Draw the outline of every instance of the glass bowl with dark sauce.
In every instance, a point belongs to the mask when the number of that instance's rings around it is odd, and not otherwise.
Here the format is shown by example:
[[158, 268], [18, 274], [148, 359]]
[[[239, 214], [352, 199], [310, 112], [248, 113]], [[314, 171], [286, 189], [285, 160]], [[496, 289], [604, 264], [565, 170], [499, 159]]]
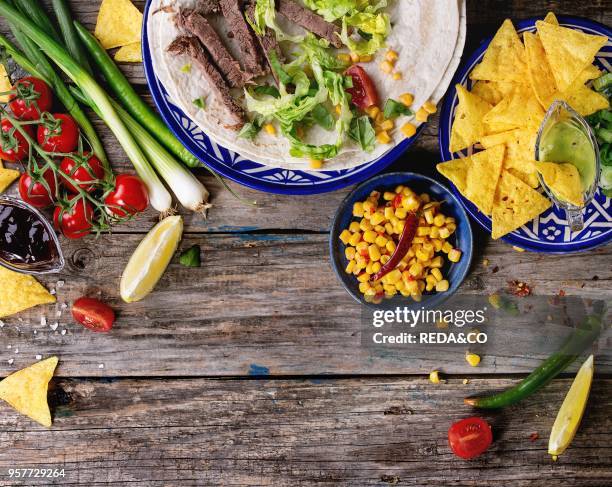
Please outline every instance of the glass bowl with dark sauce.
[[19, 199], [7, 196], [0, 196], [0, 265], [17, 272], [31, 274], [41, 274], [58, 272], [63, 269], [65, 262], [55, 231], [42, 213], [35, 208]]

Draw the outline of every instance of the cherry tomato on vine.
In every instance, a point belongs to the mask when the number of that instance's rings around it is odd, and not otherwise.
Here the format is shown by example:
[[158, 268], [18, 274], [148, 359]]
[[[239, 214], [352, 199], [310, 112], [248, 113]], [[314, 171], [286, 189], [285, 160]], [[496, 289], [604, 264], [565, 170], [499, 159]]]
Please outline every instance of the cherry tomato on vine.
[[116, 176], [115, 188], [107, 196], [104, 202], [107, 206], [107, 211], [121, 218], [144, 211], [148, 206], [149, 202], [148, 193], [145, 185], [139, 177], [126, 174], [120, 174]]
[[490, 425], [484, 420], [478, 417], [470, 417], [454, 423], [449, 429], [448, 434], [449, 444], [453, 452], [458, 456], [464, 459], [471, 459], [481, 454], [488, 449], [492, 442], [492, 433]]
[[[56, 181], [52, 170], [48, 169], [43, 172], [32, 175], [28, 172], [24, 173], [20, 176], [18, 187], [21, 198], [26, 202], [37, 208], [44, 208], [50, 206], [55, 201], [56, 187]], [[42, 181], [46, 182], [46, 188]]]
[[353, 88], [347, 88], [346, 92], [350, 94], [352, 98], [351, 100], [354, 105], [363, 110], [379, 103], [379, 97], [375, 86], [372, 80], [365, 70], [360, 65], [353, 65], [344, 73], [352, 78]]
[[[0, 137], [0, 159], [12, 162], [20, 161], [26, 157], [29, 153], [29, 144], [24, 137], [13, 125], [8, 119], [3, 119], [0, 123], [1, 128]], [[32, 130], [28, 125], [21, 126], [30, 137], [34, 137]]]
[[18, 118], [24, 120], [36, 120], [40, 118], [40, 114], [51, 109], [53, 102], [52, 92], [49, 86], [39, 78], [28, 76], [19, 80], [13, 85], [12, 89], [17, 92], [9, 97], [9, 106], [13, 114]]
[[72, 314], [75, 320], [92, 331], [97, 332], [109, 332], [114, 323], [115, 317], [114, 311], [106, 304], [97, 299], [85, 297], [81, 297], [74, 302], [72, 306]]
[[78, 239], [89, 235], [93, 226], [92, 221], [93, 221], [94, 211], [91, 203], [80, 197], [76, 196], [69, 197], [70, 206], [66, 208], [59, 205], [55, 207], [53, 220], [55, 228], [60, 230], [65, 237], [72, 239]]
[[[90, 155], [87, 151], [82, 155], [75, 153], [74, 156], [66, 157], [60, 162], [60, 171], [68, 176], [77, 183], [77, 187], [89, 192], [95, 189], [95, 180], [102, 180], [105, 175], [105, 171], [101, 161], [94, 155]], [[66, 178], [62, 176], [62, 183], [67, 190], [73, 193], [78, 193], [78, 189]]]
[[56, 113], [47, 117], [43, 117], [43, 120], [38, 127], [37, 134], [38, 143], [45, 151], [66, 153], [73, 152], [77, 147], [78, 143], [79, 129], [74, 119], [70, 115], [61, 113]]

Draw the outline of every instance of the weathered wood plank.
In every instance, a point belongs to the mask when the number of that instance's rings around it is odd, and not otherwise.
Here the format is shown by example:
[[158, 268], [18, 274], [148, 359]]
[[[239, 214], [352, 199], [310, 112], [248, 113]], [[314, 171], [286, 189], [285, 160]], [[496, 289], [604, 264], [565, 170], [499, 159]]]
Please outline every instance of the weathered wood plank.
[[[72, 323], [67, 309], [56, 318], [54, 306], [38, 308], [4, 320], [5, 326], [0, 331], [3, 340], [12, 349], [0, 348], [0, 375], [32, 362], [36, 354], [60, 354], [64, 364], [60, 372], [64, 376], [246, 375], [255, 363], [278, 375], [425, 373], [435, 367], [450, 373], [526, 372], [537, 365], [548, 352], [536, 349], [495, 352], [488, 350], [479, 369], [471, 369], [463, 359], [464, 349], [459, 348], [443, 357], [424, 348], [408, 352], [387, 350], [383, 353], [362, 348], [360, 340], [361, 309], [343, 290], [329, 265], [327, 235], [186, 235], [183, 248], [197, 243], [202, 246], [203, 264], [199, 269], [181, 267], [175, 260], [152, 295], [140, 303], [124, 304], [118, 297], [119, 278], [129, 256], [140, 240], [140, 235], [116, 235], [65, 243], [68, 265], [63, 275], [43, 278], [43, 282], [57, 289], [59, 303], [69, 303], [83, 294], [103, 296], [118, 312], [118, 323], [111, 334], [94, 334]], [[611, 246], [591, 252], [587, 261], [580, 255], [566, 257], [562, 266], [557, 258], [525, 253], [508, 253], [501, 243], [487, 243], [481, 248], [491, 263], [484, 268], [481, 254], [476, 257], [474, 270], [462, 289], [465, 294], [487, 295], [507, 286], [510, 279], [525, 280], [539, 295], [557, 295], [562, 288], [567, 294], [609, 300], [612, 296], [610, 260]], [[47, 317], [47, 327], [40, 327], [41, 314]], [[60, 323], [56, 331], [48, 328], [55, 322]], [[6, 363], [9, 358], [15, 358], [13, 366]], [[57, 280], [66, 284], [57, 288]]]
[[[546, 452], [549, 431], [571, 380], [556, 380], [533, 397], [513, 407], [497, 412], [479, 412], [493, 427], [495, 440], [488, 453], [468, 463], [453, 456], [447, 444], [447, 429], [452, 422], [475, 413], [462, 403], [463, 396], [506, 387], [514, 383], [513, 379], [473, 379], [465, 386], [459, 376], [437, 386], [418, 378], [304, 381], [288, 380], [85, 380], [57, 380], [51, 395], [55, 418], [53, 428], [45, 430], [1, 404], [0, 425], [0, 483], [10, 486], [6, 469], [18, 467], [65, 468], [66, 477], [60, 485], [119, 485], [263, 485], [286, 486], [302, 485], [379, 486], [387, 485], [436, 486], [442, 485], [603, 486], [612, 476], [612, 449], [609, 441], [612, 380], [596, 378], [583, 422], [569, 450], [554, 464]], [[27, 485], [49, 484], [31, 479]]]

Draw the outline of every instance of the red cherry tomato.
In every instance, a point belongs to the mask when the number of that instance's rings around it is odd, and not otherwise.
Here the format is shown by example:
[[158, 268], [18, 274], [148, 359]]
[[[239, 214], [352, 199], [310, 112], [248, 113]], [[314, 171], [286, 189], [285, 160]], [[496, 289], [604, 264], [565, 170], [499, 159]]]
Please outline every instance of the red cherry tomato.
[[116, 216], [121, 218], [144, 211], [148, 206], [149, 202], [148, 193], [146, 187], [140, 178], [136, 176], [125, 174], [121, 174], [116, 177], [115, 189], [109, 193], [105, 200], [108, 211]]
[[94, 298], [82, 297], [74, 302], [72, 306], [72, 315], [75, 320], [87, 328], [95, 332], [109, 332], [114, 323], [115, 317], [114, 311], [106, 304]]
[[[89, 235], [91, 232], [94, 213], [92, 205], [83, 198], [78, 198], [80, 199], [69, 208], [64, 208], [60, 206], [56, 206], [54, 213], [54, 226], [61, 231], [64, 236], [70, 239], [78, 239]], [[69, 197], [70, 202], [77, 196]]]
[[52, 152], [57, 152], [66, 153], [74, 151], [77, 148], [79, 131], [76, 122], [70, 115], [66, 114], [55, 113], [45, 121], [54, 127], [49, 127], [44, 124], [38, 125], [37, 136], [38, 143], [45, 151]]
[[18, 93], [9, 96], [10, 101], [9, 106], [12, 112], [17, 118], [25, 120], [36, 120], [40, 118], [40, 114], [51, 109], [53, 101], [52, 93], [50, 88], [45, 82], [38, 78], [29, 76], [18, 80], [12, 88]]
[[[20, 161], [28, 155], [29, 151], [29, 144], [24, 137], [13, 125], [8, 119], [3, 119], [0, 123], [1, 128], [0, 137], [0, 159], [12, 162]], [[32, 130], [28, 125], [21, 126], [30, 137], [34, 137]]]
[[490, 425], [484, 420], [478, 417], [470, 417], [457, 422], [450, 427], [448, 431], [449, 444], [453, 452], [458, 456], [464, 459], [471, 459], [481, 454], [488, 449], [492, 442], [492, 433]]
[[351, 95], [353, 104], [363, 110], [379, 103], [379, 97], [375, 85], [365, 70], [360, 65], [353, 65], [344, 73], [352, 78], [353, 86], [352, 88], [347, 88], [346, 91]]
[[[21, 175], [18, 186], [21, 198], [26, 202], [37, 208], [44, 208], [49, 206], [55, 201], [56, 187], [56, 182], [52, 169], [48, 169], [43, 172], [35, 175], [32, 175], [27, 172]], [[42, 181], [46, 182], [46, 188]]]
[[[73, 156], [65, 157], [60, 164], [60, 171], [67, 175], [72, 179], [77, 182], [77, 186], [84, 190], [89, 192], [95, 189], [95, 185], [92, 181], [104, 179], [105, 171], [99, 159], [95, 156], [86, 152], [82, 155], [76, 154]], [[73, 193], [78, 193], [78, 189], [66, 178], [62, 177], [63, 184], [67, 190]]]

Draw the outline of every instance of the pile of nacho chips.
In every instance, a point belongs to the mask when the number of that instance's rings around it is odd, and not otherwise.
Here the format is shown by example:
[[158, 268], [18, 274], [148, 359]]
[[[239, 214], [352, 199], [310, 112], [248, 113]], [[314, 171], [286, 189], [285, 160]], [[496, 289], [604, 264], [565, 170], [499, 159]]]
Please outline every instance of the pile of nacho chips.
[[141, 32], [143, 17], [142, 13], [134, 6], [130, 0], [102, 0], [98, 16], [94, 33], [102, 45], [106, 49], [110, 49], [119, 47], [114, 57], [117, 62], [142, 62], [141, 49]]
[[[472, 155], [472, 148], [477, 144], [486, 150], [468, 157], [438, 164], [438, 170], [456, 185], [459, 191], [493, 221], [492, 238], [498, 238], [519, 228], [551, 206], [550, 202], [535, 189], [540, 185], [536, 171], [548, 169], [549, 177], [568, 184], [573, 176], [567, 168], [551, 173], [549, 168], [535, 165], [535, 148], [538, 129], [549, 106], [556, 100], [564, 100], [584, 117], [609, 106], [607, 99], [586, 85], [602, 73], [592, 64], [597, 53], [608, 41], [607, 37], [590, 35], [560, 26], [554, 14], [549, 13], [544, 20], [536, 22], [537, 33], [525, 33], [522, 41], [510, 20], [504, 22], [491, 42], [480, 64], [475, 67], [470, 76], [474, 83], [471, 92], [457, 84], [458, 103], [452, 128], [449, 150], [453, 153], [467, 149]], [[576, 194], [570, 194], [571, 198], [576, 200]]]

